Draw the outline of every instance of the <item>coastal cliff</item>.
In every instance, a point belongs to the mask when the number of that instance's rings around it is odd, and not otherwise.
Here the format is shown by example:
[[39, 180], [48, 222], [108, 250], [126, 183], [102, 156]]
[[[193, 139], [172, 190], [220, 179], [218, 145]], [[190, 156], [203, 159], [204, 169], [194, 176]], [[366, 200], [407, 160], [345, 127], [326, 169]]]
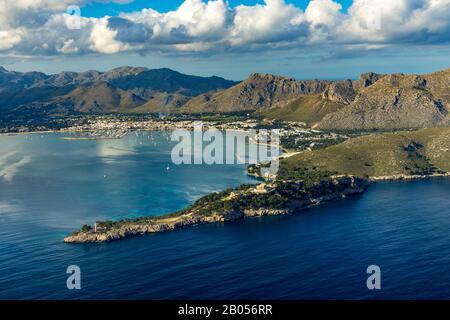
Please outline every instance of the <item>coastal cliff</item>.
[[97, 222], [93, 227], [85, 225], [81, 230], [65, 238], [63, 242], [72, 243], [106, 242], [143, 234], [169, 231], [205, 223], [221, 223], [239, 220], [252, 217], [259, 217], [291, 214], [297, 211], [315, 206], [327, 201], [336, 200], [364, 192], [370, 183], [368, 180], [353, 176], [335, 176], [313, 183], [309, 183], [301, 180], [295, 181], [279, 181], [272, 183], [264, 183], [254, 186], [245, 185], [235, 189], [208, 195], [198, 200], [192, 205], [184, 210], [163, 216], [149, 217], [116, 221]]

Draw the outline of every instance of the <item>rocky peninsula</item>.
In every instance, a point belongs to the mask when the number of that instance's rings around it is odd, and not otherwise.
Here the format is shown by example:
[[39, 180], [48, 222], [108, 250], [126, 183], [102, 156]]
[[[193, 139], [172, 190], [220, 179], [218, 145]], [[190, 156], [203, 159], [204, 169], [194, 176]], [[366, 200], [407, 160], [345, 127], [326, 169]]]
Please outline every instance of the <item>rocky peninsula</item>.
[[[221, 223], [259, 216], [286, 215], [329, 201], [343, 198], [364, 192], [369, 184], [377, 181], [408, 180], [436, 177], [448, 177], [450, 172], [450, 151], [448, 147], [450, 140], [450, 128], [430, 128], [417, 131], [406, 131], [365, 135], [349, 139], [342, 143], [318, 150], [301, 152], [295, 154], [282, 160], [277, 175], [273, 181], [252, 185], [245, 185], [217, 193], [213, 193], [201, 198], [187, 208], [178, 212], [156, 217], [146, 217], [130, 220], [98, 222], [93, 226], [86, 225], [79, 231], [65, 238], [66, 243], [104, 242], [121, 239], [136, 235], [173, 230], [203, 223]], [[248, 167], [248, 173], [259, 178], [261, 165]]]
[[369, 180], [353, 176], [333, 176], [314, 182], [310, 181], [294, 180], [279, 181], [254, 185], [244, 185], [238, 188], [211, 194], [199, 199], [189, 207], [181, 211], [161, 216], [122, 220], [97, 222], [94, 226], [84, 225], [82, 229], [65, 238], [64, 243], [86, 243], [105, 242], [122, 239], [143, 234], [169, 231], [196, 225], [208, 223], [222, 223], [256, 217], [286, 215], [318, 205], [324, 202], [341, 199], [364, 192], [370, 183]]

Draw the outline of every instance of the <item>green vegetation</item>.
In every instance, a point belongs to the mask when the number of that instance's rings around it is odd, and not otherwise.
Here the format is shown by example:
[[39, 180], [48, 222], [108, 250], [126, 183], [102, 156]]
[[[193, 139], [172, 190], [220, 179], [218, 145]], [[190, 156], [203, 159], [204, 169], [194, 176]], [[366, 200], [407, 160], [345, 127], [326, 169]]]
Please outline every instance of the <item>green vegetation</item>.
[[245, 112], [231, 112], [233, 113], [217, 114], [201, 114], [193, 115], [200, 121], [221, 122], [227, 122], [244, 121], [248, 119], [249, 117], [249, 113]]
[[341, 109], [344, 105], [339, 103], [323, 99], [320, 95], [315, 95], [313, 96], [303, 96], [296, 99], [283, 106], [278, 106], [263, 110], [261, 113], [264, 117], [271, 119], [275, 119], [287, 121], [297, 121], [304, 122], [310, 126], [314, 126], [326, 115]]
[[320, 169], [314, 166], [312, 167], [303, 167], [299, 165], [295, 165], [290, 167], [286, 165], [282, 165], [279, 170], [278, 174], [277, 179], [282, 181], [285, 180], [299, 180], [303, 181], [307, 185], [312, 185], [321, 181], [327, 180], [334, 175], [338, 173], [334, 172]]
[[300, 151], [305, 150], [309, 148], [315, 150], [321, 149], [344, 142], [347, 138], [342, 137], [344, 136], [339, 136], [335, 138], [324, 138], [316, 139], [313, 137], [306, 137], [302, 135], [297, 135], [293, 134], [295, 135], [283, 136], [280, 142], [284, 150], [291, 150]]
[[245, 210], [256, 210], [261, 208], [268, 209], [288, 209], [291, 205], [293, 201], [303, 201], [307, 202], [311, 199], [341, 191], [350, 186], [350, 180], [338, 183], [334, 183], [331, 177], [332, 173], [315, 170], [303, 174], [299, 179], [286, 181], [280, 179], [266, 186], [266, 190], [260, 193], [255, 192], [255, 185], [243, 185], [235, 189], [229, 189], [222, 192], [212, 193], [199, 199], [189, 207], [182, 211], [160, 217], [158, 218], [165, 218], [176, 217], [191, 212], [204, 216], [219, 215], [225, 215], [229, 213], [236, 212], [241, 213]]
[[[313, 199], [340, 194], [353, 190], [357, 193], [365, 189], [367, 184], [364, 179], [355, 180], [349, 177], [343, 177], [338, 180], [332, 178], [330, 172], [322, 172], [318, 171], [306, 173], [301, 177], [304, 179], [284, 181], [280, 180], [261, 186], [251, 185], [242, 185], [237, 188], [209, 194], [199, 199], [184, 210], [160, 216], [125, 219], [116, 222], [111, 221], [97, 222], [97, 231], [102, 232], [116, 228], [120, 228], [127, 225], [146, 224], [154, 225], [186, 221], [190, 217], [198, 217], [223, 216], [225, 220], [232, 220], [244, 217], [244, 211], [249, 210], [281, 210], [287, 212], [294, 208], [300, 208], [314, 203]], [[80, 232], [92, 232], [92, 227], [85, 225]]]
[[282, 161], [279, 175], [285, 178], [302, 176], [306, 173], [317, 170], [342, 174], [358, 175], [363, 177], [367, 176], [412, 175], [426, 175], [450, 171], [450, 128], [432, 128], [409, 132], [401, 132], [366, 135], [350, 139], [340, 144], [323, 149], [310, 152], [305, 152]]

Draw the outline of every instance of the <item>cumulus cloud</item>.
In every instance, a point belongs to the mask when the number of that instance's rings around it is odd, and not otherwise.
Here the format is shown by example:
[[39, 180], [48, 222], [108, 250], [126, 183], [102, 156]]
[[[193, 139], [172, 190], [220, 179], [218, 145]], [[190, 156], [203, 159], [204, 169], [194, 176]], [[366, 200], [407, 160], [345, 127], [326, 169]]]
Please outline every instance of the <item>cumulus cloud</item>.
[[338, 26], [345, 18], [344, 14], [341, 13], [342, 7], [341, 5], [331, 0], [316, 0], [310, 2], [305, 12], [305, 18], [309, 25], [309, 36], [310, 43], [322, 43], [333, 38], [336, 26]]
[[56, 50], [61, 53], [70, 54], [77, 53], [79, 52], [79, 48], [77, 47], [74, 39], [68, 39], [70, 40], [66, 40], [62, 46]]
[[21, 35], [19, 30], [0, 30], [0, 51], [5, 50], [11, 49], [12, 48], [19, 43], [22, 39]]
[[253, 43], [277, 42], [295, 39], [298, 36], [302, 35], [302, 25], [303, 19], [302, 12], [292, 5], [286, 5], [283, 0], [266, 0], [265, 5], [247, 6], [238, 6], [235, 11], [235, 16], [232, 24], [230, 28], [229, 38], [230, 44], [243, 45]]
[[330, 27], [334, 26], [342, 19], [344, 15], [340, 13], [342, 6], [338, 3], [331, 0], [317, 0], [310, 2], [305, 12], [305, 16], [307, 21], [311, 23], [312, 26], [325, 26]]
[[443, 43], [450, 41], [450, 18], [450, 0], [398, 0], [394, 1], [384, 0], [354, 0], [353, 5], [349, 8], [349, 13], [345, 21], [343, 22], [337, 35], [337, 39], [361, 42], [389, 43], [408, 42], [414, 42], [422, 44], [426, 43], [437, 35]]
[[[232, 7], [225, 0], [185, 0], [177, 10], [161, 13], [149, 8], [133, 13], [123, 13], [116, 17], [85, 18], [79, 17], [80, 29], [69, 28], [74, 17], [64, 12], [68, 5], [83, 5], [92, 0], [0, 0], [0, 11], [9, 13], [0, 15], [0, 51], [12, 55], [16, 54], [41, 55], [98, 53], [111, 54], [126, 51], [136, 51], [142, 53], [151, 51], [166, 52], [189, 52], [193, 53], [299, 47], [305, 48], [332, 44], [335, 48], [368, 50], [399, 44], [448, 44], [450, 39], [450, 0], [354, 0], [352, 6], [344, 13], [340, 4], [333, 0], [311, 0], [304, 11], [282, 0], [265, 0], [264, 4]], [[131, 0], [113, 0], [117, 2], [128, 2]]]
[[90, 35], [91, 49], [98, 52], [106, 54], [112, 54], [120, 52], [129, 49], [129, 45], [120, 41], [116, 40], [116, 38], [118, 31], [110, 29], [108, 26], [108, 19], [106, 18], [95, 21]]
[[85, 2], [82, 0], [0, 0], [0, 29], [9, 27], [11, 28], [16, 27], [22, 27], [33, 28], [38, 27], [45, 23], [51, 16], [54, 12], [64, 12], [69, 5], [81, 5]]

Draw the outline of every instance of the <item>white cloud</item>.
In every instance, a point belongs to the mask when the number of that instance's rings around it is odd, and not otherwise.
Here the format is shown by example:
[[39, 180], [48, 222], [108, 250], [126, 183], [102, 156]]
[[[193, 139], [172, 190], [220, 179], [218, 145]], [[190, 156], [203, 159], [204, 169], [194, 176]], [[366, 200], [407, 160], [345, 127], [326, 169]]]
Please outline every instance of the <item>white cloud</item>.
[[328, 26], [332, 26], [336, 25], [343, 16], [341, 12], [342, 6], [338, 3], [331, 0], [315, 0], [310, 2], [305, 12], [305, 16], [307, 21], [311, 23], [311, 25], [315, 26], [319, 25]]
[[291, 5], [286, 5], [283, 0], [266, 0], [265, 5], [245, 6], [238, 6], [235, 10], [235, 16], [230, 28], [230, 32], [228, 37], [229, 41], [232, 45], [243, 45], [257, 42], [259, 43], [264, 42], [285, 41], [289, 38], [294, 38], [301, 35], [300, 26], [303, 20], [301, 10]]
[[49, 18], [51, 14], [58, 12], [64, 12], [69, 5], [80, 5], [84, 3], [84, 0], [0, 0], [0, 29], [10, 27], [25, 27], [32, 28], [43, 24]]
[[[363, 48], [367, 50], [399, 44], [448, 44], [450, 40], [450, 0], [355, 0], [346, 14], [335, 0], [311, 0], [305, 12], [280, 0], [265, 0], [265, 4], [231, 7], [225, 0], [212, 0], [205, 2], [198, 0], [187, 0], [175, 11], [160, 13], [150, 8], [138, 12], [122, 14], [118, 17], [80, 18], [81, 30], [71, 30], [67, 24], [71, 17], [63, 12], [68, 5], [81, 5], [93, 0], [0, 0], [0, 11], [9, 13], [0, 15], [0, 50], [11, 54], [40, 55], [97, 53], [112, 54], [124, 51], [137, 51], [143, 53], [151, 51], [166, 52], [198, 52], [235, 51], [277, 48], [308, 47], [331, 45], [336, 49]], [[130, 0], [114, 0], [122, 3]]]
[[312, 0], [309, 4], [305, 12], [305, 18], [309, 25], [310, 30], [309, 43], [322, 43], [333, 37], [337, 25], [343, 21], [345, 17], [343, 13], [341, 13], [342, 6], [332, 0]]
[[228, 9], [223, 0], [211, 1], [204, 3], [200, 0], [186, 0], [176, 11], [167, 13], [160, 21], [161, 33], [164, 35], [169, 35], [173, 30], [181, 27], [185, 28], [186, 35], [190, 37], [203, 37], [211, 35], [215, 36], [219, 33], [220, 34], [226, 26], [227, 13]]
[[3, 51], [8, 50], [12, 48], [19, 43], [22, 39], [21, 34], [20, 36], [20, 31], [16, 30], [12, 29], [14, 30], [0, 30], [0, 51]]
[[337, 34], [337, 40], [351, 39], [357, 41], [393, 43], [400, 42], [415, 42], [424, 43], [428, 42], [428, 37], [434, 37], [438, 32], [441, 39], [447, 42], [450, 40], [450, 0], [398, 0], [394, 1], [384, 0], [354, 0], [353, 6], [349, 9], [349, 13]]
[[76, 45], [76, 43], [74, 39], [69, 39], [64, 42], [63, 46], [56, 50], [61, 53], [72, 54], [79, 52], [79, 48]]
[[91, 50], [106, 54], [112, 54], [127, 50], [131, 47], [115, 39], [117, 35], [118, 31], [111, 30], [108, 26], [108, 21], [107, 17], [102, 19], [96, 20], [93, 27], [90, 35], [91, 45]]

